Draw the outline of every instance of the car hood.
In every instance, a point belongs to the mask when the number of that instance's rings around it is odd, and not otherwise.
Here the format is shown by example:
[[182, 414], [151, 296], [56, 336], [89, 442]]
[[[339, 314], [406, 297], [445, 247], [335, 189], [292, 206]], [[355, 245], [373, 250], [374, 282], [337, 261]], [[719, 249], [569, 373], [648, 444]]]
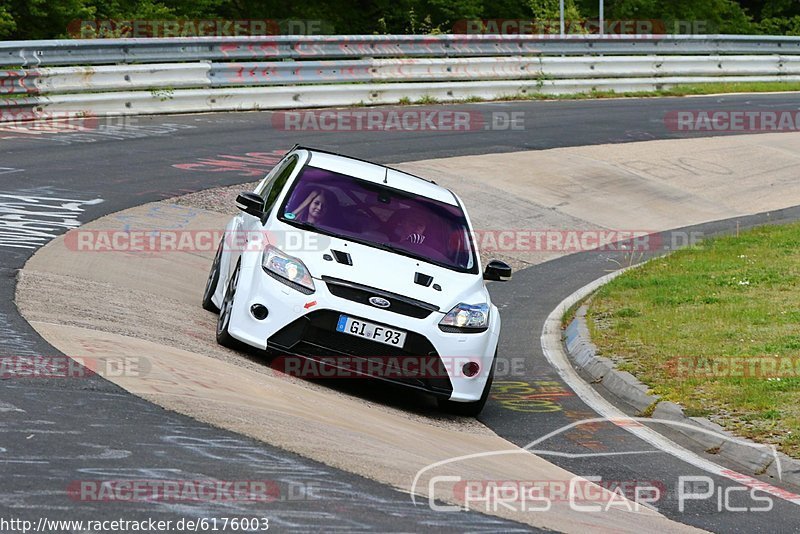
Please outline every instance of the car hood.
[[[317, 283], [326, 276], [396, 294], [437, 306], [442, 313], [446, 313], [460, 302], [475, 304], [489, 302], [488, 292], [480, 274], [461, 273], [424, 261], [339, 238], [319, 235], [318, 247], [304, 247], [300, 250], [284, 250], [289, 254], [303, 261]], [[433, 278], [427, 287], [415, 282], [416, 273]], [[437, 284], [442, 290], [433, 289]], [[345, 254], [349, 255], [350, 266]], [[333, 259], [325, 260], [326, 255]]]

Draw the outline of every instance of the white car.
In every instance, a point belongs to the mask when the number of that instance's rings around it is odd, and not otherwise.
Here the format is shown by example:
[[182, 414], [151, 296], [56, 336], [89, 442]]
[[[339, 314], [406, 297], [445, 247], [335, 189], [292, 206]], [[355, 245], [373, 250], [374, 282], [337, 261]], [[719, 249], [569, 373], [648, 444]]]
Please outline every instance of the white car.
[[424, 179], [394, 169], [329, 152], [296, 146], [281, 160], [252, 193], [240, 193], [236, 203], [242, 212], [229, 222], [212, 267], [203, 298], [203, 308], [219, 313], [216, 341], [232, 348], [242, 343], [278, 354], [284, 371], [311, 378], [369, 376], [432, 393], [443, 410], [464, 415], [478, 415], [487, 400], [491, 386], [501, 324], [497, 307], [492, 304], [484, 280], [502, 280], [511, 277], [511, 268], [503, 262], [491, 261], [483, 273], [470, 222], [459, 198], [453, 192]]

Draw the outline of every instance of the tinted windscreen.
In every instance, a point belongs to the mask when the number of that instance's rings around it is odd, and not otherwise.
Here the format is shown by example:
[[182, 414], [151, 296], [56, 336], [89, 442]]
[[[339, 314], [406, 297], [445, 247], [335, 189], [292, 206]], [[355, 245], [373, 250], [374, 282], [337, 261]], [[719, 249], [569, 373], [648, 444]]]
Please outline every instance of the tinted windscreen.
[[321, 232], [343, 237], [382, 248], [391, 249], [441, 265], [463, 271], [474, 271], [475, 260], [465, 216], [460, 207], [413, 195], [381, 185], [322, 169], [308, 166], [301, 171], [279, 213], [279, 218], [284, 222], [309, 224]]

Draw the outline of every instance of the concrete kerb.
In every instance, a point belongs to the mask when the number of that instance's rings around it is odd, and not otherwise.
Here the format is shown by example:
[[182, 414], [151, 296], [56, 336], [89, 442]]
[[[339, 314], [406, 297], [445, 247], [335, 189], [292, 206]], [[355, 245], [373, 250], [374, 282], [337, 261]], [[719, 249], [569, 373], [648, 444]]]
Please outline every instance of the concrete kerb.
[[[775, 456], [753, 441], [734, 436], [718, 425], [705, 418], [686, 416], [680, 406], [672, 402], [660, 400], [659, 396], [648, 394], [649, 388], [628, 372], [617, 370], [611, 360], [598, 355], [597, 348], [591, 341], [586, 321], [587, 304], [583, 303], [577, 310], [574, 318], [564, 331], [566, 352], [573, 364], [591, 384], [602, 384], [602, 393], [638, 416], [648, 415], [654, 419], [673, 421], [679, 423], [670, 429], [677, 431], [671, 438], [687, 448], [701, 449], [707, 453], [713, 454], [733, 463], [754, 475], [764, 474], [800, 487], [800, 462], [778, 452], [779, 462], [775, 462]], [[693, 431], [691, 427], [696, 427], [698, 431]]]

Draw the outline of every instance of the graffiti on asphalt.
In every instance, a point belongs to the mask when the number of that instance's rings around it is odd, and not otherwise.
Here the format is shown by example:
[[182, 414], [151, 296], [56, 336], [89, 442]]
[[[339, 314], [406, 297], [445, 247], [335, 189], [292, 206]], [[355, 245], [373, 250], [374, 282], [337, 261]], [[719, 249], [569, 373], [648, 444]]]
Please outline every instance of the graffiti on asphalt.
[[132, 123], [132, 118], [120, 118], [120, 122], [113, 122], [110, 117], [103, 124], [95, 119], [94, 123], [84, 124], [79, 127], [54, 121], [42, 121], [22, 122], [10, 125], [6, 124], [0, 125], [0, 138], [7, 140], [15, 139], [20, 140], [43, 141], [66, 145], [88, 143], [92, 143], [103, 140], [121, 141], [130, 139], [147, 138], [168, 135], [184, 129], [195, 129], [194, 125], [167, 123], [147, 125], [140, 125]]
[[555, 381], [535, 380], [530, 382], [516, 381], [497, 381], [493, 383], [491, 398], [496, 401], [503, 407], [510, 410], [527, 413], [547, 413], [561, 411], [562, 407], [558, 402], [558, 398], [574, 396], [574, 394], [566, 389], [561, 383]]
[[63, 230], [68, 230], [80, 226], [81, 222], [78, 217], [84, 212], [86, 207], [101, 203], [104, 199], [79, 199], [39, 196], [17, 192], [0, 192], [0, 247], [28, 249], [35, 249], [45, 244], [55, 237]]
[[228, 155], [222, 154], [205, 158], [200, 158], [193, 162], [174, 164], [173, 167], [188, 171], [211, 172], [236, 172], [241, 176], [265, 176], [286, 152], [282, 150], [275, 150], [270, 152], [250, 152], [243, 155]]

